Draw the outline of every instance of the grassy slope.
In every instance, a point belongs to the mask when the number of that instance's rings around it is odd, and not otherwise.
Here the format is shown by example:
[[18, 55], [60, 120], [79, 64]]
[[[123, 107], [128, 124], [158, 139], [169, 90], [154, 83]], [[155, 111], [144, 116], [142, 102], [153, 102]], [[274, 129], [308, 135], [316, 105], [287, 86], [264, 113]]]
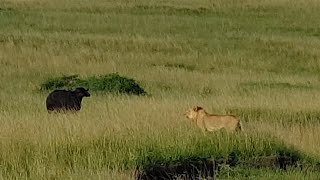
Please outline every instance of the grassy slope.
[[[15, 1], [0, 1], [0, 4], [0, 105], [1, 167], [2, 178], [25, 177], [36, 178], [99, 177], [115, 177], [126, 179], [130, 174], [138, 154], [152, 150], [163, 150], [157, 154], [163, 158], [177, 158], [181, 155], [217, 153], [226, 154], [236, 148], [251, 156], [278, 151], [278, 146], [271, 146], [275, 142], [271, 139], [265, 141], [264, 134], [270, 134], [312, 157], [320, 158], [319, 98], [318, 93], [320, 88], [319, 73], [319, 40], [320, 32], [318, 23], [320, 7], [316, 1], [253, 1], [201, 1], [197, 0], [179, 1], [110, 1], [106, 2], [94, 1], [55, 0], [48, 2], [37, 0]], [[112, 73], [116, 72], [137, 79], [153, 96], [145, 98], [131, 97], [94, 96], [84, 100], [81, 112], [76, 115], [49, 116], [46, 112], [44, 102], [46, 94], [38, 92], [39, 84], [49, 77], [65, 74], [79, 74], [83, 76]], [[224, 113], [235, 113], [241, 117], [248, 135], [236, 137], [222, 134], [204, 136], [181, 114], [192, 105], [203, 105], [209, 112]], [[279, 175], [279, 177], [304, 177], [300, 172]], [[129, 172], [123, 171], [128, 166]], [[251, 177], [258, 173], [252, 172]]]

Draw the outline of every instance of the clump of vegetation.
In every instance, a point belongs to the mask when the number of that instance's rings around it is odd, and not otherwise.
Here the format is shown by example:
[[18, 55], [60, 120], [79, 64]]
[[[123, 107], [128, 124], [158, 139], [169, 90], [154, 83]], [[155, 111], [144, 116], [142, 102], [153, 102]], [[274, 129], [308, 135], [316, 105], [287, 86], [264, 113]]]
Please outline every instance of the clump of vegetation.
[[41, 84], [40, 89], [41, 90], [51, 90], [63, 88], [70, 89], [75, 86], [78, 85], [81, 80], [81, 79], [78, 78], [78, 75], [74, 75], [68, 76], [63, 75], [62, 77], [58, 77], [52, 78], [47, 79], [44, 83]]
[[80, 79], [78, 75], [65, 76], [53, 78], [47, 80], [41, 84], [40, 90], [44, 90], [65, 89], [73, 89], [80, 86], [89, 88], [91, 92], [92, 91], [98, 91], [114, 93], [120, 93], [134, 95], [145, 95], [146, 91], [133, 79], [121, 76], [115, 72], [111, 74], [96, 76], [89, 77], [85, 79]]
[[[271, 137], [272, 136], [265, 135], [265, 137], [251, 136], [244, 138], [244, 136], [231, 137], [221, 136], [218, 135], [207, 138], [201, 140], [197, 139], [193, 139], [190, 141], [195, 146], [188, 145], [189, 149], [185, 147], [183, 148], [177, 148], [158, 146], [145, 146], [138, 156], [137, 165], [144, 168], [152, 167], [160, 164], [181, 163], [187, 162], [191, 159], [209, 158], [213, 158], [216, 160], [224, 160], [229, 161], [232, 159], [233, 163], [245, 165], [250, 165], [250, 161], [251, 161], [258, 157], [263, 157], [284, 156], [291, 157], [298, 161], [303, 159], [308, 160], [307, 156], [294, 148], [286, 145], [281, 141]], [[216, 139], [224, 140], [220, 142], [224, 142], [228, 141], [233, 145], [229, 145], [215, 141]], [[250, 144], [250, 146], [246, 145], [245, 141]]]

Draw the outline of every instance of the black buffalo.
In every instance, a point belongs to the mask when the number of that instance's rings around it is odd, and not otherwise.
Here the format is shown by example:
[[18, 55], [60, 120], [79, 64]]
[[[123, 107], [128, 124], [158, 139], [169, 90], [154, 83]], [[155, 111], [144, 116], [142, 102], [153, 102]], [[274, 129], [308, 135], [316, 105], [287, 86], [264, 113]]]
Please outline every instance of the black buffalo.
[[61, 111], [79, 111], [81, 108], [82, 97], [90, 97], [88, 90], [81, 87], [78, 87], [80, 88], [76, 88], [74, 91], [60, 90], [55, 90], [49, 94], [46, 100], [46, 105], [48, 112], [56, 111], [60, 112]]

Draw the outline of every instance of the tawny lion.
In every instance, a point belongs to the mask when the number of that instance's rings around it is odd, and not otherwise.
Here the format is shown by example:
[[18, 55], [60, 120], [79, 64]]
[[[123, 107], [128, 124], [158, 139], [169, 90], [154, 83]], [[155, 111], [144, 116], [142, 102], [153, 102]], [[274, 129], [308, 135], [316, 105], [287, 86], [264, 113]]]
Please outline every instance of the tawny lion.
[[186, 117], [190, 119], [194, 122], [196, 123], [196, 125], [204, 131], [216, 131], [221, 129], [224, 128], [228, 131], [243, 131], [242, 125], [241, 124], [240, 119], [232, 115], [217, 115], [209, 114], [201, 107], [197, 106], [185, 112]]

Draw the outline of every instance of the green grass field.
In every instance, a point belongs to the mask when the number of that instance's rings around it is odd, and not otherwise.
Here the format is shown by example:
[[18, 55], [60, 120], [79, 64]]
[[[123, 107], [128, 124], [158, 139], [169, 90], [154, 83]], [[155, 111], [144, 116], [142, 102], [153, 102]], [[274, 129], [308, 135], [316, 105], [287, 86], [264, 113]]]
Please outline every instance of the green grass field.
[[[0, 179], [132, 179], [135, 166], [146, 163], [145, 159], [151, 159], [151, 163], [203, 156], [225, 157], [231, 152], [238, 152], [239, 158], [244, 160], [264, 155], [273, 155], [283, 151], [299, 153], [303, 161], [320, 162], [320, 39], [320, 5], [318, 0], [139, 0], [111, 0], [107, 1], [91, 0], [0, 0]], [[146, 97], [105, 94], [92, 92], [92, 96], [83, 100], [81, 112], [74, 114], [48, 114], [45, 107], [45, 99], [48, 93], [39, 90], [40, 84], [53, 77], [78, 74], [82, 77], [115, 73], [136, 79], [150, 95]], [[234, 114], [240, 117], [246, 133], [238, 134], [229, 134], [222, 132], [204, 134], [182, 114], [194, 105], [203, 106], [209, 113]], [[221, 173], [220, 179], [316, 179], [320, 176], [318, 172], [300, 171], [296, 169], [281, 171], [238, 167]]]

